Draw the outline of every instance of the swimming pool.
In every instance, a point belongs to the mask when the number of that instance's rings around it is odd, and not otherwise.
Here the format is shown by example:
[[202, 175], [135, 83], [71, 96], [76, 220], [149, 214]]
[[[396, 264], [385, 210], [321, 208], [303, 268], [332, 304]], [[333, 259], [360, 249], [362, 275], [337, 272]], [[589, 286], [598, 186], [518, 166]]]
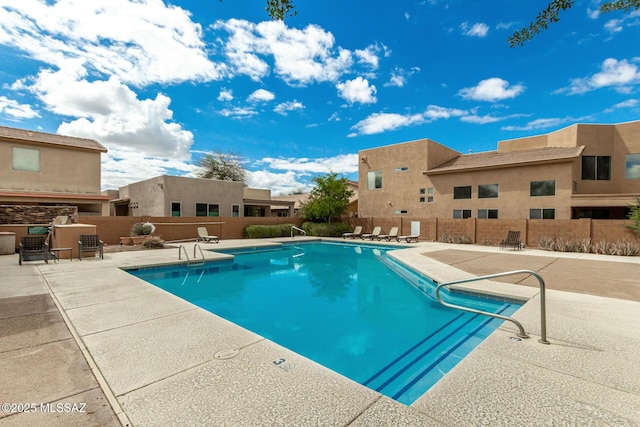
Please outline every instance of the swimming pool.
[[[134, 270], [129, 272], [188, 301], [294, 351], [404, 404], [410, 404], [423, 394], [495, 329], [502, 321], [444, 307], [429, 296], [436, 286], [427, 278], [409, 270], [386, 255], [394, 247], [329, 243], [288, 244], [272, 249], [234, 251], [221, 251], [236, 255], [233, 261], [212, 262], [196, 267], [176, 266]], [[519, 308], [517, 304], [444, 292], [444, 300], [488, 311], [509, 315]]]

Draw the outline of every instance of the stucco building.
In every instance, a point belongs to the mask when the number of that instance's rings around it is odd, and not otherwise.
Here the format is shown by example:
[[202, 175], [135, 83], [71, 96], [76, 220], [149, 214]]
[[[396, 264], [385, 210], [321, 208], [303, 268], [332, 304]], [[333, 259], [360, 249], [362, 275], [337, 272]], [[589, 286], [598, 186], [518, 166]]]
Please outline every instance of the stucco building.
[[359, 151], [359, 216], [364, 217], [383, 217], [405, 215], [413, 217], [531, 219], [569, 219], [574, 218], [625, 219], [629, 206], [640, 193], [640, 120], [616, 125], [576, 124], [547, 134], [498, 142], [498, 150], [489, 152], [463, 154], [429, 139], [424, 139]]
[[272, 201], [270, 190], [246, 187], [240, 182], [163, 175], [127, 185], [119, 188], [118, 197], [112, 200], [112, 215], [122, 216], [185, 217], [246, 217], [250, 216], [259, 217], [271, 216], [270, 210], [272, 205], [283, 206], [292, 216], [294, 202], [284, 201]]
[[59, 135], [5, 127], [0, 127], [0, 205], [73, 206], [77, 206], [79, 215], [106, 215], [109, 211], [109, 198], [101, 194], [101, 154], [107, 152], [106, 148], [94, 140]]

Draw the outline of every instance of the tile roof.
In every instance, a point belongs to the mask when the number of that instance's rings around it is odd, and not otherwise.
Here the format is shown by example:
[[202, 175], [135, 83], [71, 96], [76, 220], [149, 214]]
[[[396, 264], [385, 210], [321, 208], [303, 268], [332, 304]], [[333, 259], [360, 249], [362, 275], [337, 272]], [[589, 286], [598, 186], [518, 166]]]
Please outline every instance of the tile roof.
[[537, 163], [552, 163], [569, 160], [578, 157], [584, 149], [584, 145], [575, 147], [549, 147], [501, 153], [494, 151], [474, 154], [462, 155], [437, 166], [426, 171], [425, 174], [434, 174], [455, 172], [463, 170], [467, 170], [504, 167], [510, 167], [524, 164]]
[[94, 140], [67, 136], [14, 128], [4, 127], [0, 126], [0, 139], [6, 139], [19, 140], [40, 143], [51, 144], [84, 149], [95, 150], [102, 152], [107, 152], [107, 149], [101, 144]]

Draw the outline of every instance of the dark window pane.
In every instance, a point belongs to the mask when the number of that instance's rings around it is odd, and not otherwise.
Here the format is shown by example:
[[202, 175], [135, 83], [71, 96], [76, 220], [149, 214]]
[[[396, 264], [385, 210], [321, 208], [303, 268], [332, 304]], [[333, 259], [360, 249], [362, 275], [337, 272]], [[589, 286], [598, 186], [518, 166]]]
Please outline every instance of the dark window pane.
[[454, 187], [454, 199], [470, 199], [471, 197], [471, 186], [466, 186], [462, 187]]
[[201, 203], [196, 203], [196, 216], [207, 216], [207, 204]]
[[542, 219], [555, 219], [555, 209], [543, 209]]
[[530, 196], [550, 196], [555, 195], [555, 180], [550, 180], [548, 181], [534, 181], [530, 183]]
[[498, 196], [498, 184], [488, 184], [486, 185], [479, 185], [478, 188], [478, 198], [497, 198]]
[[541, 219], [542, 215], [542, 210], [540, 209], [530, 209], [530, 219]]
[[610, 180], [611, 172], [611, 156], [597, 156], [597, 180]]
[[595, 180], [596, 176], [596, 170], [595, 172], [596, 167], [595, 156], [582, 156], [582, 180]]

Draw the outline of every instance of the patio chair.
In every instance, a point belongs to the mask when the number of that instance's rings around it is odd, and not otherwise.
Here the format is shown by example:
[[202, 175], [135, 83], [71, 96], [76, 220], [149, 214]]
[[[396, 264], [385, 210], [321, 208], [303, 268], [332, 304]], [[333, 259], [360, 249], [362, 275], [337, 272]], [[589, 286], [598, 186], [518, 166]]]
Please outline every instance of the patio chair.
[[377, 239], [378, 237], [381, 233], [381, 228], [380, 226], [376, 226], [371, 233], [362, 234], [361, 237], [361, 239], [368, 239], [372, 240], [375, 238]]
[[201, 240], [206, 243], [215, 242], [215, 243], [219, 243], [219, 237], [214, 235], [209, 235], [208, 231], [206, 227], [198, 227], [197, 230], [198, 236], [195, 241], [199, 241]]
[[389, 232], [389, 233], [384, 235], [382, 234], [377, 237], [377, 238], [379, 241], [383, 239], [387, 241], [391, 241], [392, 238], [396, 238], [398, 234], [398, 227], [392, 227]]
[[19, 265], [22, 265], [23, 261], [27, 261], [44, 260], [46, 264], [52, 255], [49, 249], [48, 242], [48, 235], [38, 235], [36, 236], [23, 236], [19, 244]]
[[346, 232], [342, 234], [343, 239], [345, 239], [348, 237], [355, 239], [355, 237], [360, 237], [362, 233], [362, 226], [356, 226], [353, 231], [354, 232]]
[[419, 235], [413, 234], [409, 235], [397, 236], [396, 239], [399, 243], [400, 242], [404, 239], [407, 243], [416, 242], [416, 244], [419, 240]]
[[103, 248], [104, 244], [97, 234], [93, 235], [80, 235], [78, 243], [78, 256], [79, 260], [82, 260], [82, 254], [85, 252], [91, 252], [96, 253], [97, 251], [101, 259], [103, 259]]
[[521, 250], [523, 246], [524, 246], [520, 240], [520, 236], [521, 232], [519, 231], [508, 231], [508, 235], [505, 239], [501, 241], [500, 246], [501, 249], [505, 249], [509, 247], [513, 248], [513, 250]]

